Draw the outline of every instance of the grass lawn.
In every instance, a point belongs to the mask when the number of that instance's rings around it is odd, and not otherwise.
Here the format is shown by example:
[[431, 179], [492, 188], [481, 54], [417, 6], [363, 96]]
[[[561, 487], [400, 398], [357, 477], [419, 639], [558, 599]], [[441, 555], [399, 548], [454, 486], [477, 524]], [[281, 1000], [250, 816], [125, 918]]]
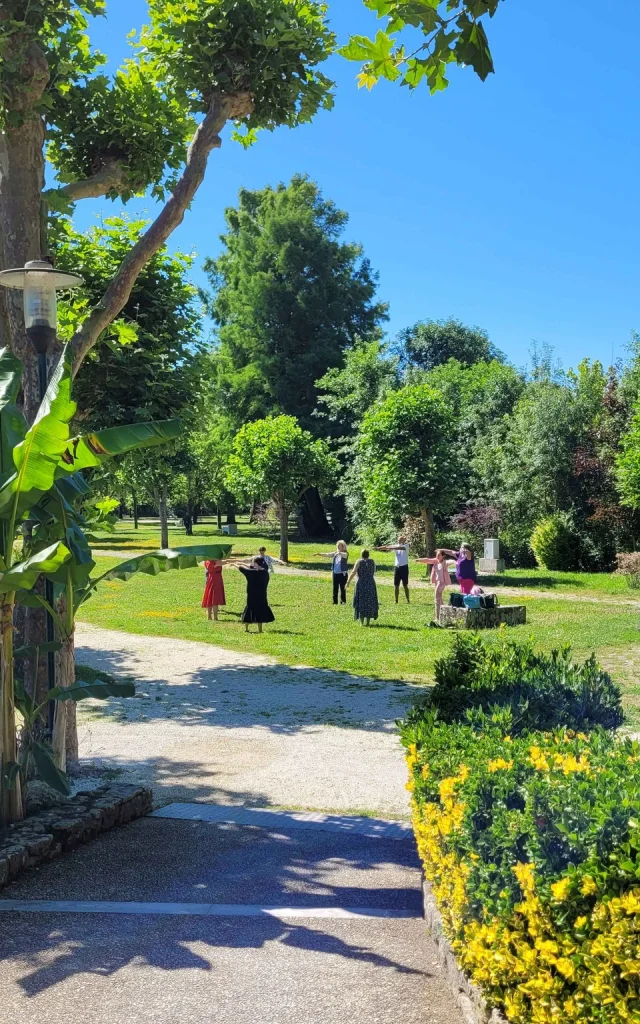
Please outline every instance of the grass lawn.
[[[231, 649], [266, 654], [288, 664], [301, 664], [392, 680], [406, 680], [424, 684], [430, 682], [434, 661], [451, 643], [451, 631], [425, 628], [433, 609], [431, 591], [414, 589], [411, 605], [394, 605], [392, 588], [380, 586], [381, 613], [378, 622], [367, 629], [353, 621], [351, 606], [332, 606], [330, 577], [320, 578], [274, 574], [268, 593], [277, 620], [260, 635], [246, 632], [238, 620], [244, 604], [245, 581], [234, 568], [225, 569], [227, 608], [219, 623], [208, 622], [200, 605], [204, 584], [204, 571], [196, 569], [156, 577], [138, 576], [127, 583], [115, 582], [103, 584], [96, 596], [81, 609], [80, 619], [99, 626], [131, 632], [215, 643]], [[570, 643], [578, 657], [586, 657], [593, 649], [628, 693], [630, 707], [634, 706], [640, 660], [638, 652], [638, 610], [630, 606], [528, 597], [524, 591], [520, 600], [527, 605], [528, 625], [509, 629], [509, 637], [532, 637], [544, 650]], [[102, 572], [118, 560], [102, 557], [99, 561]]]
[[[483, 583], [495, 589], [506, 586], [525, 590], [529, 589], [554, 593], [575, 593], [581, 596], [605, 597], [610, 596], [628, 600], [640, 600], [640, 594], [631, 590], [623, 577], [608, 573], [555, 572], [543, 569], [512, 569], [499, 576], [483, 578]], [[157, 549], [160, 544], [158, 521], [142, 520], [138, 531], [134, 530], [130, 519], [117, 523], [115, 533], [102, 535], [93, 545], [95, 553], [105, 550], [132, 551]], [[233, 555], [243, 556], [255, 554], [263, 543], [271, 554], [278, 555], [279, 545], [277, 538], [269, 537], [247, 521], [247, 517], [240, 517], [238, 523], [239, 535], [223, 539], [233, 544]], [[293, 568], [328, 570], [329, 560], [316, 557], [317, 551], [329, 551], [333, 545], [329, 540], [323, 542], [290, 539], [290, 561]], [[186, 546], [217, 542], [223, 537], [214, 519], [207, 519], [194, 527], [194, 536], [186, 536], [184, 529], [169, 529], [170, 546]], [[375, 557], [378, 568], [383, 577], [393, 571], [393, 554], [378, 552]], [[361, 546], [353, 543], [350, 552], [351, 564], [359, 552]], [[423, 578], [425, 567], [416, 566], [413, 571], [415, 578]]]

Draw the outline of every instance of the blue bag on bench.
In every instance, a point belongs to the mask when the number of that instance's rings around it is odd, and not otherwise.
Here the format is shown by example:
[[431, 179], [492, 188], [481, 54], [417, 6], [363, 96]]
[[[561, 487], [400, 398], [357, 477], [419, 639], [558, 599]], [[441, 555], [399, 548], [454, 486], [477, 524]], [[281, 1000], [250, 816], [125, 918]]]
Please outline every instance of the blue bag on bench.
[[464, 595], [464, 607], [474, 609], [481, 607], [481, 597], [472, 595]]

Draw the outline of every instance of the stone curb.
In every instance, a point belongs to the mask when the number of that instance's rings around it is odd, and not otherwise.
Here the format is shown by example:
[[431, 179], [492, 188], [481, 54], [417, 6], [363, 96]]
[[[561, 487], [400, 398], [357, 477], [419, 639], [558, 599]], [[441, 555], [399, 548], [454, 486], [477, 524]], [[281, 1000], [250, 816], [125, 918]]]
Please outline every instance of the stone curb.
[[80, 792], [64, 806], [37, 813], [23, 821], [0, 830], [0, 887], [15, 879], [26, 870], [53, 858], [91, 840], [107, 830], [146, 815], [152, 808], [152, 791], [140, 786], [123, 784], [103, 787], [89, 792]]
[[462, 1015], [465, 1024], [507, 1024], [506, 1020], [498, 1010], [488, 1008], [480, 990], [474, 985], [459, 967], [453, 950], [444, 932], [442, 919], [429, 885], [427, 881], [423, 879], [423, 901], [424, 917], [427, 928], [435, 943], [439, 962], [446, 982]]

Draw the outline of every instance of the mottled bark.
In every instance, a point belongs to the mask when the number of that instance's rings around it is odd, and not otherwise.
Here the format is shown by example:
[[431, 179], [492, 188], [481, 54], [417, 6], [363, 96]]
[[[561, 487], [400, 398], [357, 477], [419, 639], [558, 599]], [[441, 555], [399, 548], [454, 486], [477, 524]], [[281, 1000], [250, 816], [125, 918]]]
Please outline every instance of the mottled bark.
[[[71, 701], [56, 701], [52, 739], [52, 749], [56, 764], [62, 771], [66, 770], [67, 763], [78, 758], [77, 732], [75, 722], [75, 704]], [[74, 647], [74, 639], [73, 635], [63, 640], [62, 649], [56, 653], [56, 685], [66, 688], [74, 684], [75, 678]], [[58, 607], [59, 614], [64, 615], [64, 607]]]

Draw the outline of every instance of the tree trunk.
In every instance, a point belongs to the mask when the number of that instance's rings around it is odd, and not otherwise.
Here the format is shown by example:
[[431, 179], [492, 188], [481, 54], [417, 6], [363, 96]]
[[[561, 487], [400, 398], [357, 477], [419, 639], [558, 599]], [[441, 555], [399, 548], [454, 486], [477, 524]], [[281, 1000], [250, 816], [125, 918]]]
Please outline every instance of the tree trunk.
[[[0, 633], [2, 641], [1, 664], [2, 697], [1, 701], [2, 725], [1, 732], [2, 754], [2, 767], [3, 771], [8, 764], [17, 762], [17, 743], [14, 698], [13, 653], [13, 626], [14, 594], [6, 594], [0, 605]], [[17, 776], [13, 788], [2, 788], [2, 799], [3, 820], [5, 824], [22, 820], [24, 813], [20, 778]]]
[[132, 507], [134, 527], [135, 530], [138, 530], [139, 526], [138, 515], [138, 503], [136, 491], [132, 491]]
[[[52, 738], [52, 749], [56, 765], [65, 772], [67, 763], [78, 758], [78, 746], [75, 713], [75, 703], [71, 701], [56, 701]], [[62, 649], [56, 653], [56, 682], [58, 686], [66, 688], [74, 684], [75, 678], [74, 649], [74, 634], [64, 639]], [[59, 602], [59, 613], [64, 616], [64, 606], [61, 607], [64, 599]]]
[[[47, 252], [46, 240], [42, 236], [41, 195], [44, 185], [44, 153], [45, 125], [40, 115], [31, 115], [17, 128], [0, 133], [0, 269], [23, 266], [27, 261], [42, 258]], [[0, 287], [0, 345], [9, 347], [24, 364], [23, 387], [23, 410], [28, 423], [33, 422], [39, 403], [39, 388], [36, 355], [25, 334], [21, 291]]]
[[423, 508], [421, 515], [424, 527], [425, 537], [425, 544], [426, 556], [431, 558], [435, 556], [436, 546], [435, 530], [432, 515], [429, 510]]
[[285, 503], [283, 499], [277, 499], [276, 502], [280, 526], [280, 550], [279, 557], [283, 562], [288, 563], [288, 511]]
[[305, 492], [301, 504], [304, 529], [307, 536], [319, 538], [333, 537], [333, 531], [326, 514], [319, 491], [316, 487], [310, 487]]
[[160, 487], [159, 510], [161, 537], [161, 548], [169, 548], [168, 518], [167, 517], [167, 483], [162, 483]]
[[235, 506], [229, 506], [227, 510], [226, 521], [227, 524], [236, 524], [236, 511]]
[[222, 511], [220, 505], [218, 505], [216, 510], [217, 514], [217, 524], [218, 530], [222, 531]]

